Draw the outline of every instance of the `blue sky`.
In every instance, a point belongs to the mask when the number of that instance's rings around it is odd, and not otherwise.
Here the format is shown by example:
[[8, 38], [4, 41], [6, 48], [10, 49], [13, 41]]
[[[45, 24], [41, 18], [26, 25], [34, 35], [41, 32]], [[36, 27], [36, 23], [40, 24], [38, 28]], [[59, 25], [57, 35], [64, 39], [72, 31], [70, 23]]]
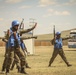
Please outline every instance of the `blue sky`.
[[3, 36], [4, 32], [2, 31], [5, 31], [10, 28], [11, 24], [12, 21], [15, 20], [19, 20], [21, 23], [22, 18], [24, 18], [24, 22], [25, 26], [26, 29], [30, 27], [29, 25], [30, 20], [28, 19], [33, 18], [36, 20], [34, 21], [38, 23], [38, 24], [35, 30], [34, 31], [34, 35], [44, 34], [48, 34], [53, 32], [53, 25], [57, 26], [56, 27], [56, 31], [61, 31], [69, 29], [76, 28], [76, 20], [75, 22], [76, 16], [76, 0], [0, 0], [0, 36]]

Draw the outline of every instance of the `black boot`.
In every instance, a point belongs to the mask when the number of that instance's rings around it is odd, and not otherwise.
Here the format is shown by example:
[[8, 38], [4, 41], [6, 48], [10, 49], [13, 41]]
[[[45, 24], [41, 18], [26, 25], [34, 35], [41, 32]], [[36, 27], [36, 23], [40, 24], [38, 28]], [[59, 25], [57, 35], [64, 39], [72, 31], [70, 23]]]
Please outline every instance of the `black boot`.
[[20, 73], [27, 74], [24, 69], [25, 68], [21, 68], [21, 69]]
[[29, 65], [27, 63], [26, 68], [30, 68], [28, 69], [32, 68], [28, 66]]
[[9, 75], [9, 71], [10, 70], [6, 69], [6, 75]]
[[13, 69], [14, 68], [10, 68], [11, 72]]
[[2, 71], [5, 71], [5, 68], [3, 66]]
[[19, 74], [21, 71], [21, 69], [18, 65], [17, 67]]
[[49, 63], [48, 67], [51, 67], [51, 63]]
[[5, 68], [2, 68], [1, 72], [0, 73], [0, 74], [4, 74], [5, 72]]
[[69, 67], [73, 65], [69, 64], [67, 66]]
[[10, 70], [6, 69], [6, 73], [9, 73], [9, 71]]

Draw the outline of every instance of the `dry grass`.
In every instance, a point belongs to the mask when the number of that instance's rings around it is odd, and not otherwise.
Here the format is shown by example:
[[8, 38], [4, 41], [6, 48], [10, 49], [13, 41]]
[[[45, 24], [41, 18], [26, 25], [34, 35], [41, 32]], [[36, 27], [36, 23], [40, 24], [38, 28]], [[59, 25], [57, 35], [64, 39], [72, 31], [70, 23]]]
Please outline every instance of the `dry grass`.
[[[53, 63], [51, 67], [48, 67], [48, 63], [53, 51], [53, 46], [44, 46], [46, 47], [42, 46], [38, 46], [34, 48], [37, 49], [35, 51], [35, 55], [27, 56], [27, 60], [29, 64], [31, 67], [31, 69], [26, 69], [26, 71], [27, 71], [29, 75], [76, 75], [76, 50], [75, 52], [76, 49], [68, 49], [67, 46], [64, 46], [64, 51], [66, 56], [68, 60], [72, 65], [72, 67], [67, 67], [66, 65], [60, 57], [61, 56], [57, 56], [57, 57]], [[0, 46], [0, 70], [2, 65], [2, 64], [4, 57], [3, 58], [4, 54], [4, 48], [1, 48]], [[14, 70], [10, 72], [10, 75], [23, 75], [18, 73], [17, 72], [16, 67]], [[3, 75], [5, 74], [0, 74]]]

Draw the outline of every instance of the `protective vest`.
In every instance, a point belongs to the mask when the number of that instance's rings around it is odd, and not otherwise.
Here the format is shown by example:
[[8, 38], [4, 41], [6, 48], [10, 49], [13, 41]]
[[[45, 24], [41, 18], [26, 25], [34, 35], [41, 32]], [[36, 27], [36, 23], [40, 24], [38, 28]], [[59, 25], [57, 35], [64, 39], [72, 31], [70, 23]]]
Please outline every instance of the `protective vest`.
[[[14, 39], [14, 35], [12, 30], [10, 30], [11, 33], [9, 38], [8, 41], [8, 47], [15, 47], [16, 45], [15, 41], [17, 40]], [[18, 42], [19, 47], [21, 43], [20, 39], [20, 37], [19, 33], [16, 33], [16, 37], [18, 41]]]
[[55, 40], [54, 48], [61, 49], [63, 45], [62, 40], [62, 38], [58, 39]]

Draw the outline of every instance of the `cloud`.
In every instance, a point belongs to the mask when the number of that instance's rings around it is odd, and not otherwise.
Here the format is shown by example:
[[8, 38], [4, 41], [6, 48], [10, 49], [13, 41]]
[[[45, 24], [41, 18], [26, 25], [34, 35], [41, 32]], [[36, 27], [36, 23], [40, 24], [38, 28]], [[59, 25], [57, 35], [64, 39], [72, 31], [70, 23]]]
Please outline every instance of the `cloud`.
[[63, 4], [65, 5], [76, 5], [76, 0], [69, 0], [70, 1]]
[[24, 1], [22, 0], [5, 0], [6, 3], [18, 3]]
[[55, 10], [54, 15], [66, 15], [64, 16], [69, 15], [70, 15], [70, 12], [68, 11], [56, 11]]
[[31, 8], [31, 6], [24, 5], [18, 8], [22, 9]]
[[38, 7], [44, 7], [52, 5], [58, 6], [67, 5], [76, 5], [76, 0], [68, 0], [64, 1], [64, 3], [61, 2], [57, 0], [39, 0], [39, 4]]
[[60, 11], [52, 9], [48, 9], [47, 12], [47, 14], [45, 15], [43, 15], [43, 17], [47, 17], [55, 15], [55, 16], [60, 15], [66, 16], [72, 14], [70, 12], [65, 10], [66, 11]]
[[53, 5], [57, 3], [56, 0], [39, 0], [39, 7], [45, 7], [51, 5]]
[[0, 21], [3, 21], [3, 18], [0, 18]]

